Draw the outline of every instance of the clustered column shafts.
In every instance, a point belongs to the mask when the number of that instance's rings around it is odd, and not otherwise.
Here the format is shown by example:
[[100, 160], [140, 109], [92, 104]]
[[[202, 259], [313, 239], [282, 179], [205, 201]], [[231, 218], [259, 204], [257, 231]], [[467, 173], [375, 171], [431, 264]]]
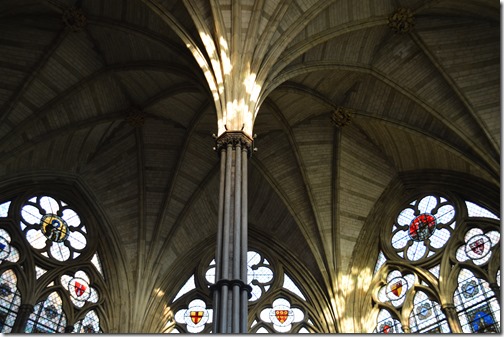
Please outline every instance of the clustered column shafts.
[[248, 333], [248, 300], [251, 289], [247, 284], [247, 198], [247, 169], [248, 159], [252, 150], [253, 139], [241, 131], [227, 131], [216, 139], [216, 150], [219, 154], [221, 162], [217, 239], [216, 256], [216, 279], [213, 288], [213, 332], [218, 333]]

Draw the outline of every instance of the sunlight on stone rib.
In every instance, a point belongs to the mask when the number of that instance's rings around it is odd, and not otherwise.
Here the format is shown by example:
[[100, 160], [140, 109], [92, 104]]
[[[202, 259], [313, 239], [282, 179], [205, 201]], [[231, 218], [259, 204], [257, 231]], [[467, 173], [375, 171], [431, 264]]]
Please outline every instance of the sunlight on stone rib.
[[231, 74], [232, 68], [233, 68], [231, 62], [230, 58], [228, 56], [228, 47], [227, 43], [223, 37], [220, 37], [219, 41], [221, 49], [221, 61], [223, 69], [223, 75], [227, 75]]
[[358, 270], [353, 267], [351, 273], [346, 275], [342, 275], [341, 280], [341, 284], [339, 287], [339, 292], [336, 297], [336, 303], [338, 319], [340, 324], [340, 330], [349, 332], [354, 331], [354, 317], [348, 312], [347, 303], [347, 299], [355, 292], [367, 292], [369, 288], [372, 278], [372, 271], [369, 267], [362, 270]]

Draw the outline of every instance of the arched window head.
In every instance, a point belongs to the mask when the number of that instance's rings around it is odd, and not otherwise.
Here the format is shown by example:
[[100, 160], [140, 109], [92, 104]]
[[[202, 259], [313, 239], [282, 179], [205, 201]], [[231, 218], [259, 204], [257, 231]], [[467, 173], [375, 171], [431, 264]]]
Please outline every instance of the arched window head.
[[426, 333], [450, 333], [451, 331], [449, 327], [444, 314], [441, 310], [441, 306], [437, 302], [433, 300], [423, 291], [416, 291], [413, 301], [413, 309], [410, 314], [409, 324], [411, 333], [419, 332]]
[[73, 333], [97, 333], [101, 332], [100, 328], [99, 319], [97, 315], [94, 310], [89, 310], [83, 319], [74, 324], [74, 328]]
[[63, 312], [62, 305], [62, 300], [57, 292], [52, 292], [46, 299], [36, 304], [32, 313], [29, 318], [27, 325], [25, 329], [25, 333], [64, 333], [66, 325], [66, 316]]
[[53, 258], [59, 261], [65, 261], [74, 259], [78, 257], [87, 244], [87, 231], [78, 214], [63, 201], [49, 196], [38, 196], [30, 199], [25, 202], [21, 209], [21, 219], [20, 226], [29, 244], [44, 256]]
[[[250, 250], [247, 254], [247, 282], [251, 287], [251, 298], [249, 298], [249, 318], [252, 322], [248, 330], [253, 333], [259, 333], [263, 332], [270, 333], [304, 333], [317, 332], [318, 328], [310, 318], [309, 312], [317, 312], [314, 308], [310, 306], [310, 300], [305, 293], [297, 284], [294, 278], [288, 275], [280, 260], [272, 261], [256, 250]], [[201, 270], [202, 275], [192, 274], [177, 292], [170, 306], [173, 310], [175, 323], [170, 331], [172, 333], [210, 333], [212, 328], [213, 312], [211, 294], [209, 290], [210, 286], [215, 283], [215, 259], [208, 264], [195, 269]]]

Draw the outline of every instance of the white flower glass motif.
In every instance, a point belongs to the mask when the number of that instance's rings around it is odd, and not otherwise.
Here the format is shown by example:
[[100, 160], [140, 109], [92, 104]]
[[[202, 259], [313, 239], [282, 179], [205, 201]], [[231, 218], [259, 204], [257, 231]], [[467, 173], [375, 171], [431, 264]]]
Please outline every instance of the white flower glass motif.
[[434, 196], [426, 196], [419, 200], [413, 202], [399, 213], [395, 224], [392, 229], [392, 246], [401, 257], [405, 257], [412, 262], [428, 256], [432, 256], [435, 251], [443, 247], [450, 237], [452, 232], [455, 227], [455, 209], [453, 205], [445, 199]]
[[376, 333], [386, 333], [384, 334], [393, 333], [403, 333], [402, 326], [398, 319], [393, 318], [388, 310], [382, 309], [379, 313], [377, 317], [377, 323], [376, 327], [374, 331]]
[[77, 271], [73, 277], [68, 275], [63, 275], [61, 278], [61, 283], [70, 294], [70, 298], [73, 304], [77, 307], [83, 307], [86, 302], [96, 303], [99, 298], [97, 293], [95, 289], [90, 286], [90, 280], [87, 274], [83, 271]]
[[261, 311], [260, 316], [261, 320], [268, 323], [272, 323], [275, 330], [279, 332], [288, 332], [292, 329], [292, 324], [298, 322], [302, 321], [304, 318], [304, 313], [300, 309], [296, 308], [291, 308], [291, 305], [289, 301], [283, 298], [279, 298], [272, 302], [272, 308], [267, 308]]
[[203, 331], [205, 324], [209, 324], [212, 323], [213, 309], [207, 309], [205, 302], [199, 299], [195, 299], [189, 303], [188, 308], [177, 311], [174, 317], [176, 322], [180, 324], [187, 324], [187, 331], [191, 333], [197, 333]]
[[456, 257], [459, 262], [464, 262], [471, 259], [473, 263], [477, 265], [482, 265], [489, 261], [492, 254], [491, 249], [493, 247], [500, 241], [500, 233], [497, 231], [490, 231], [485, 234], [481, 228], [471, 228], [466, 234], [464, 238], [465, 244], [459, 247], [456, 253]]
[[31, 246], [36, 249], [42, 251], [44, 256], [48, 256], [47, 253], [52, 257], [59, 261], [64, 261], [78, 257], [87, 244], [85, 226], [81, 223], [80, 218], [76, 212], [70, 209], [68, 205], [51, 197], [45, 196], [41, 197], [35, 197], [26, 202], [21, 209], [21, 219], [20, 226]]
[[403, 276], [398, 270], [394, 270], [387, 275], [387, 282], [385, 286], [381, 287], [378, 293], [378, 297], [381, 302], [389, 302], [396, 307], [400, 307], [404, 302], [406, 293], [413, 287], [415, 278], [412, 274], [408, 274]]

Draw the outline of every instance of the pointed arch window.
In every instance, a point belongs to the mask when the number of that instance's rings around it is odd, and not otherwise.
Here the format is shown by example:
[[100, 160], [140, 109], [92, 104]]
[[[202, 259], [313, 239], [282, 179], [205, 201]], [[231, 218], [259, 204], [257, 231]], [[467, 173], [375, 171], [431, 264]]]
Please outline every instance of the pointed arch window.
[[[250, 333], [303, 333], [318, 332], [318, 327], [311, 319], [311, 313], [316, 312], [310, 305], [305, 294], [293, 278], [285, 272], [285, 267], [278, 260], [272, 261], [259, 251], [251, 250], [247, 253], [248, 263], [247, 283], [252, 287], [252, 295], [249, 299], [249, 319], [253, 319], [249, 329]], [[205, 267], [200, 267], [196, 270], [202, 270], [202, 275], [192, 274], [176, 294], [170, 306], [174, 313], [174, 324], [171, 333], [210, 333], [212, 328], [213, 312], [211, 297], [209, 286], [215, 282], [215, 260], [211, 260]]]
[[462, 326], [462, 330], [467, 333], [475, 333], [500, 332], [499, 324], [500, 308], [493, 291], [492, 291], [488, 282], [475, 276], [475, 274], [468, 269], [461, 269], [458, 278], [458, 286], [454, 295], [454, 301], [460, 322]]
[[496, 289], [500, 289], [500, 257], [496, 252], [500, 246], [500, 218], [493, 212], [473, 202], [468, 201], [456, 194], [429, 193], [421, 195], [411, 200], [398, 212], [389, 232], [382, 234], [380, 238], [380, 250], [375, 264], [373, 280], [369, 292], [375, 320], [374, 332], [382, 333], [399, 332], [425, 332], [429, 333], [466, 332], [500, 332], [500, 307], [495, 294]]
[[60, 296], [57, 292], [53, 292], [48, 295], [46, 299], [36, 304], [32, 313], [29, 318], [28, 323], [25, 329], [25, 333], [64, 333], [66, 325], [66, 316], [63, 311], [62, 304], [62, 300]]
[[88, 311], [84, 318], [76, 323], [75, 322], [73, 333], [97, 333], [101, 332], [99, 318], [95, 311], [93, 310], [89, 310], [91, 311]]
[[[89, 234], [92, 230], [87, 222], [77, 211], [76, 207], [54, 195], [44, 194], [22, 194], [7, 200], [0, 200], [0, 314], [1, 332], [54, 333], [61, 333], [73, 328], [73, 332], [101, 332], [100, 321], [96, 310], [103, 301], [96, 284], [104, 282], [104, 276], [96, 245], [89, 242]], [[12, 331], [21, 301], [24, 297], [35, 299], [33, 303], [26, 302], [27, 307], [33, 308], [20, 327], [23, 331]], [[36, 287], [16, 288], [18, 280], [28, 279], [33, 276], [37, 279]]]

